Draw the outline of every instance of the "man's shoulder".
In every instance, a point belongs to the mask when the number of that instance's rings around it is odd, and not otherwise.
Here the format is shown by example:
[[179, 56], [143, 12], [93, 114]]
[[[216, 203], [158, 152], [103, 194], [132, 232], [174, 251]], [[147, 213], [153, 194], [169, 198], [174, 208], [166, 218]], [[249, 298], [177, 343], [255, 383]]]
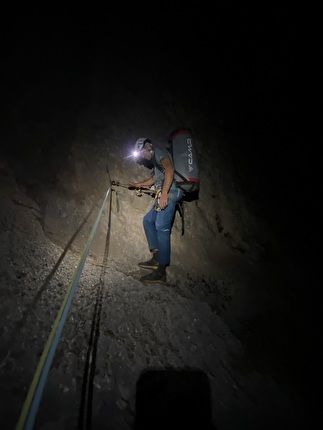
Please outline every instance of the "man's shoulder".
[[162, 159], [167, 158], [169, 158], [172, 162], [172, 158], [170, 153], [166, 147], [159, 146], [155, 146], [154, 149], [155, 158], [158, 163], [160, 163]]

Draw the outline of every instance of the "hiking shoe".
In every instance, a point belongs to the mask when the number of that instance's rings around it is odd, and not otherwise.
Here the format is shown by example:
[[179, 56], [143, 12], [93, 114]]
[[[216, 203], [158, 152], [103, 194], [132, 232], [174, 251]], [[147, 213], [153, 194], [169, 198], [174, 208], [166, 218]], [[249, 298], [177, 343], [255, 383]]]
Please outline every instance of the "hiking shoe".
[[153, 258], [145, 262], [140, 262], [138, 263], [139, 267], [149, 269], [157, 269], [158, 267], [158, 261], [155, 259]]
[[167, 271], [163, 270], [164, 271], [158, 269], [154, 270], [149, 274], [142, 277], [140, 279], [141, 282], [150, 283], [166, 283], [166, 272]]

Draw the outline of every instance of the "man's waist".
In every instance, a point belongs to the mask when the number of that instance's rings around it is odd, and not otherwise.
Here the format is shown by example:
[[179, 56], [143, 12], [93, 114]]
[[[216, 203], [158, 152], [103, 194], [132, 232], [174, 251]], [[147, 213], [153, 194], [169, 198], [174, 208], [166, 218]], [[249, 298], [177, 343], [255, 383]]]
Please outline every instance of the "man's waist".
[[[152, 188], [156, 191], [159, 190], [161, 190], [163, 186], [163, 181], [159, 182], [156, 182], [153, 186]], [[178, 187], [176, 186], [175, 181], [173, 181], [169, 190], [170, 191], [177, 191]]]

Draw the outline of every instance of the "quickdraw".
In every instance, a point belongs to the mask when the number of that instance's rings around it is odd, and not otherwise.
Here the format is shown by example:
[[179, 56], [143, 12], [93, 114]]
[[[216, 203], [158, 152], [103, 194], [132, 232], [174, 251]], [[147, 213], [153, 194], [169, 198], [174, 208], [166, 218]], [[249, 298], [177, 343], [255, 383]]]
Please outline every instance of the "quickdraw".
[[[134, 189], [135, 193], [138, 197], [140, 197], [144, 194], [154, 195], [156, 192], [156, 190], [152, 187], [150, 188], [136, 188]], [[126, 188], [129, 190], [132, 190], [133, 188], [127, 184], [120, 183], [119, 181], [112, 181], [110, 186], [114, 186]], [[112, 189], [113, 191], [115, 190], [113, 189]]]
[[159, 204], [159, 200], [161, 193], [161, 189], [157, 189], [159, 190], [156, 190], [155, 195], [155, 210], [158, 212], [162, 211], [161, 210], [161, 208]]

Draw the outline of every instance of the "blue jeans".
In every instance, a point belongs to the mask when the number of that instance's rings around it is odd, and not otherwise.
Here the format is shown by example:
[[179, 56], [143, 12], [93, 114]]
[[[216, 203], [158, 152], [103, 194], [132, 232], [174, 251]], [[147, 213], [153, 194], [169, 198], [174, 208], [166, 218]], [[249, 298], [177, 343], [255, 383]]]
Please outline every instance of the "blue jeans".
[[176, 207], [176, 203], [180, 201], [183, 196], [183, 191], [179, 189], [175, 190], [171, 190], [168, 194], [168, 203], [167, 207], [159, 212], [155, 210], [156, 200], [154, 205], [147, 214], [143, 217], [143, 225], [150, 251], [158, 250], [158, 260], [159, 264], [168, 266], [170, 263], [170, 251], [171, 247], [170, 240], [171, 231]]

